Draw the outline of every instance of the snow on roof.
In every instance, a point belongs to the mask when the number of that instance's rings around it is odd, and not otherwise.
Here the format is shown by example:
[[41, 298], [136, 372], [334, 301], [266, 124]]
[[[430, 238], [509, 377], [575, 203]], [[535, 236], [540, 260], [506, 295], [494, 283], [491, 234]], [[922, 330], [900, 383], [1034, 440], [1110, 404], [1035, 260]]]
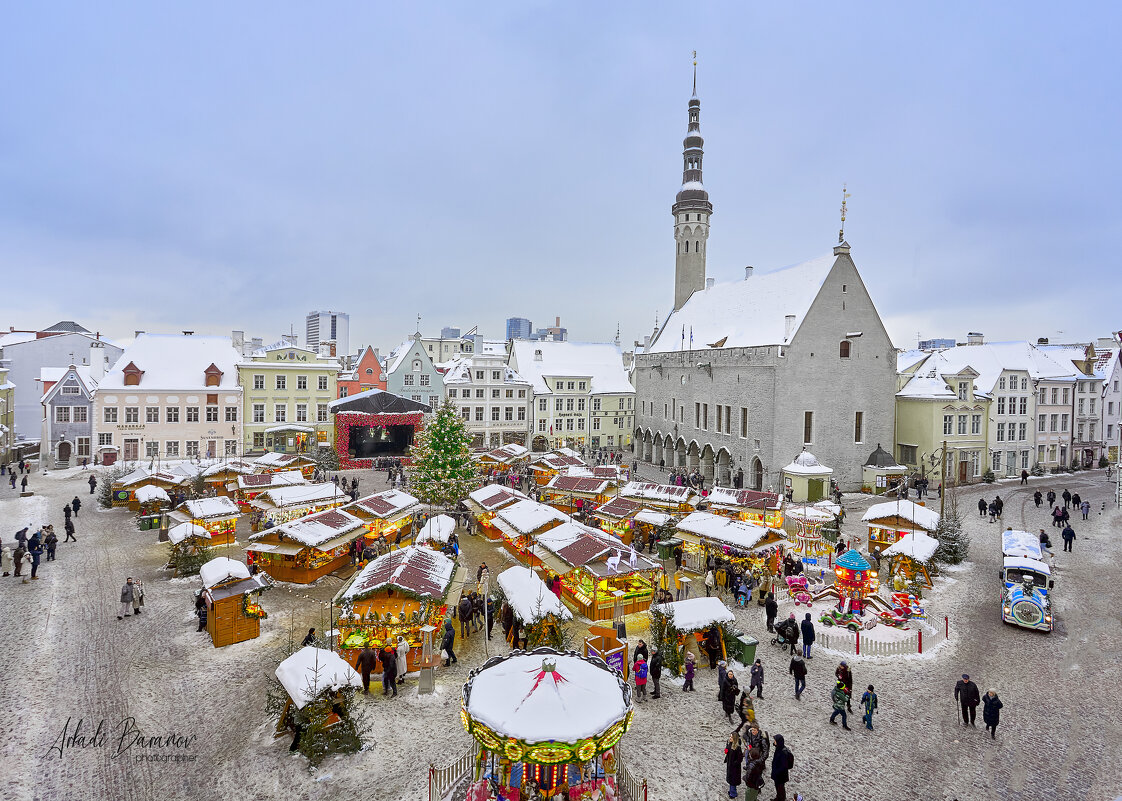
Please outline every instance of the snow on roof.
[[1050, 567], [1042, 561], [1036, 559], [1018, 556], [1005, 556], [1003, 559], [1003, 568], [1010, 568], [1028, 569], [1050, 575]]
[[866, 522], [895, 516], [909, 521], [930, 532], [935, 531], [940, 519], [939, 514], [933, 510], [909, 500], [900, 499], [895, 501], [877, 504], [869, 508], [861, 519]]
[[399, 490], [392, 489], [361, 498], [351, 506], [357, 507], [366, 513], [379, 518], [387, 518], [419, 504], [419, 500], [415, 497]]
[[716, 623], [732, 623], [735, 619], [733, 614], [718, 597], [698, 597], [659, 605], [656, 607], [673, 619], [673, 625], [679, 632], [690, 632], [709, 627]]
[[897, 355], [897, 372], [904, 372], [913, 366], [922, 362], [931, 355], [930, 351], [912, 349], [899, 352]]
[[[795, 336], [837, 259], [833, 253], [767, 273], [757, 273], [744, 280], [722, 282], [695, 292], [683, 306], [668, 317], [657, 338], [648, 349], [648, 353], [662, 353], [683, 350], [705, 350], [709, 344], [723, 341], [722, 348], [765, 346], [788, 344]], [[795, 323], [788, 337], [786, 318], [794, 315]], [[683, 347], [683, 328], [685, 332], [685, 343]]]
[[1096, 348], [1096, 359], [1093, 366], [1095, 376], [1101, 380], [1106, 381], [1110, 379], [1119, 363], [1120, 348], [1114, 348]]
[[266, 428], [264, 433], [275, 433], [287, 431], [293, 431], [299, 433], [312, 433], [315, 429], [312, 427], [289, 423], [286, 423]]
[[190, 537], [205, 539], [210, 539], [210, 534], [206, 529], [191, 522], [186, 522], [175, 526], [169, 529], [168, 533], [169, 541], [174, 544], [178, 544]]
[[250, 474], [254, 472], [255, 467], [251, 462], [240, 460], [228, 460], [230, 461], [218, 462], [206, 468], [202, 471], [202, 476], [207, 477], [217, 475], [227, 472], [246, 474]]
[[635, 393], [623, 364], [622, 352], [619, 346], [608, 343], [591, 343], [564, 341], [526, 340], [514, 340], [510, 363], [532, 384], [535, 394], [553, 394], [554, 388], [548, 379], [563, 378], [589, 378], [590, 390], [593, 394], [619, 394]]
[[442, 543], [447, 543], [455, 528], [455, 520], [447, 515], [441, 514], [429, 519], [414, 539], [415, 544], [421, 544], [431, 540]]
[[706, 499], [710, 505], [762, 509], [775, 509], [781, 506], [781, 498], [778, 494], [745, 489], [735, 489], [720, 487], [714, 487]]
[[789, 464], [783, 468], [781, 472], [796, 475], [804, 475], [808, 476], [821, 475], [828, 475], [833, 473], [833, 469], [821, 464], [815, 456], [808, 451], [804, 450]]
[[1019, 556], [1038, 560], [1042, 558], [1042, 551], [1038, 536], [1024, 531], [1008, 529], [1002, 532], [1002, 553], [1006, 556]]
[[609, 480], [590, 476], [586, 477], [567, 475], [556, 475], [549, 481], [546, 487], [560, 492], [568, 492], [600, 495], [607, 491], [610, 484]]
[[347, 496], [333, 483], [325, 483], [278, 487], [268, 489], [260, 494], [265, 497], [276, 507], [308, 505], [326, 502], [347, 500]]
[[437, 598], [443, 597], [455, 571], [455, 563], [442, 553], [426, 548], [411, 546], [382, 555], [368, 563], [341, 596], [352, 601], [361, 599], [384, 587], [393, 586], [416, 595]]
[[201, 566], [199, 575], [205, 589], [209, 589], [231, 578], [240, 580], [250, 578], [250, 572], [245, 563], [225, 557], [216, 557]]
[[302, 708], [325, 690], [337, 690], [345, 686], [362, 687], [362, 681], [357, 672], [335, 652], [310, 646], [305, 646], [281, 662], [276, 669], [275, 674], [297, 707]]
[[565, 522], [569, 518], [554, 507], [527, 499], [498, 510], [495, 514], [497, 519], [501, 520], [519, 532], [525, 534], [530, 533], [554, 521]]
[[1050, 351], [1048, 346], [1037, 346], [1027, 342], [1002, 342], [977, 345], [962, 345], [935, 352], [916, 370], [914, 376], [897, 395], [898, 397], [928, 399], [957, 398], [957, 392], [948, 385], [948, 380], [971, 369], [979, 375], [972, 379], [976, 392], [987, 396], [994, 391], [1003, 372], [1025, 372], [1030, 379], [1075, 380], [1078, 374], [1074, 367]]
[[497, 508], [529, 498], [525, 494], [515, 489], [495, 484], [487, 484], [469, 493], [468, 498], [487, 511], [492, 511]]
[[[40, 371], [39, 381], [43, 383], [60, 383], [71, 371], [71, 367], [42, 367]], [[98, 383], [91, 377], [89, 365], [76, 365], [73, 370], [79, 381], [88, 391], [96, 388]]]
[[644, 509], [641, 503], [622, 497], [616, 497], [597, 507], [593, 514], [597, 517], [603, 517], [615, 519], [623, 519], [632, 518]]
[[907, 534], [883, 552], [883, 556], [906, 556], [914, 560], [924, 562], [930, 561], [934, 555], [939, 545], [938, 540], [929, 536], [925, 533], [918, 531]]
[[661, 526], [670, 521], [671, 516], [665, 513], [644, 509], [635, 515], [634, 520], [640, 522], [656, 526]]
[[567, 447], [560, 447], [555, 449], [555, 452], [563, 456], [575, 458], [580, 458], [580, 454], [574, 450]]
[[550, 615], [555, 615], [564, 620], [572, 620], [572, 613], [546, 585], [531, 568], [523, 565], [515, 565], [497, 575], [497, 581], [516, 616], [525, 623], [531, 624], [541, 620]]
[[530, 464], [530, 469], [542, 469], [559, 471], [569, 469], [587, 467], [584, 461], [575, 456], [555, 452], [541, 455], [533, 459]]
[[256, 467], [261, 468], [280, 467], [293, 465], [298, 462], [311, 463], [315, 461], [309, 457], [299, 454], [292, 454], [276, 452], [268, 452], [256, 458], [252, 462]]
[[743, 548], [751, 548], [767, 536], [769, 529], [759, 526], [706, 512], [693, 512], [678, 522], [676, 528], [707, 539], [715, 540]]
[[516, 443], [510, 443], [480, 454], [476, 458], [481, 460], [485, 458], [498, 463], [505, 464], [527, 457], [530, 452], [527, 448]]
[[137, 502], [142, 503], [148, 503], [156, 501], [161, 501], [169, 503], [171, 499], [163, 488], [151, 485], [147, 485], [137, 489], [134, 494]]
[[696, 506], [701, 499], [692, 488], [686, 486], [666, 485], [644, 482], [630, 481], [620, 489], [619, 494], [625, 497], [630, 497], [665, 503], [686, 504]]
[[277, 487], [303, 485], [309, 483], [300, 470], [292, 470], [283, 472], [269, 473], [254, 473], [239, 475], [237, 481], [239, 489], [253, 491], [263, 490]]
[[[511, 737], [531, 743], [548, 742], [576, 743], [581, 740], [599, 736], [619, 721], [626, 719], [631, 709], [630, 697], [621, 678], [612, 670], [574, 654], [556, 654], [529, 653], [511, 655], [499, 661], [490, 663], [473, 673], [463, 691], [467, 714], [490, 728], [502, 737]], [[547, 660], [554, 664], [556, 673], [543, 672], [543, 664]]]
[[192, 519], [207, 519], [214, 518], [235, 517], [240, 514], [239, 508], [229, 497], [223, 496], [190, 500], [184, 503]]
[[361, 520], [339, 509], [332, 509], [283, 523], [270, 529], [265, 529], [250, 536], [252, 541], [280, 534], [310, 547], [315, 547], [361, 528], [363, 524]]
[[479, 369], [490, 370], [501, 370], [503, 383], [513, 385], [530, 385], [529, 381], [509, 366], [496, 360], [493, 355], [487, 355], [483, 358], [476, 358], [485, 354], [468, 355], [464, 354], [436, 366], [445, 370], [443, 380], [445, 384], [455, 384], [472, 383], [473, 379], [472, 372]]
[[[98, 389], [102, 391], [115, 390], [141, 393], [159, 390], [189, 390], [201, 392], [242, 392], [237, 383], [237, 364], [240, 358], [229, 337], [213, 336], [140, 334], [124, 351], [110, 370], [99, 383]], [[123, 368], [132, 363], [143, 372], [138, 386], [125, 386]], [[213, 363], [222, 373], [219, 386], [206, 387], [206, 376], [204, 372]]]

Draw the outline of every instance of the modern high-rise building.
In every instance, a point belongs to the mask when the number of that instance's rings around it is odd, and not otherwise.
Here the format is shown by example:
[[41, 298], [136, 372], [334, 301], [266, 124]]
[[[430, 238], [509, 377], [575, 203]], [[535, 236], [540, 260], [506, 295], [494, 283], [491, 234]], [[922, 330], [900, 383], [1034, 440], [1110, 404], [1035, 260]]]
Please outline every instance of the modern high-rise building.
[[918, 350], [935, 350], [948, 348], [952, 348], [956, 346], [956, 340], [952, 338], [932, 338], [934, 339], [919, 340], [918, 345]]
[[306, 318], [306, 346], [315, 350], [321, 342], [332, 341], [336, 342], [336, 353], [345, 354], [349, 353], [349, 314], [330, 311], [311, 311]]
[[532, 333], [532, 323], [529, 319], [516, 317], [506, 319], [506, 340], [519, 339], [529, 339]]

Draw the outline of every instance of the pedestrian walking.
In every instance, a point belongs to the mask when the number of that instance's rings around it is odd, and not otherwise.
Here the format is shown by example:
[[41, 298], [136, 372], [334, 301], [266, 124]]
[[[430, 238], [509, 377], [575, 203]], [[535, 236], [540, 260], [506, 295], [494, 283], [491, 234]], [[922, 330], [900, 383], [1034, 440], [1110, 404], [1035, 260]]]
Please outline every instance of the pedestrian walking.
[[804, 658], [808, 659], [813, 658], [811, 654], [811, 647], [816, 637], [816, 633], [810, 612], [806, 613], [804, 619], [800, 625], [802, 636], [802, 653]]
[[441, 641], [441, 651], [444, 658], [444, 666], [447, 667], [458, 661], [453, 648], [455, 637], [455, 629], [450, 620], [445, 620], [443, 635]]
[[49, 528], [43, 541], [46, 552], [46, 561], [55, 561], [55, 557], [58, 540], [52, 528]]
[[694, 691], [694, 679], [696, 668], [694, 653], [687, 653], [686, 660], [684, 667], [684, 676], [683, 691]]
[[12, 490], [15, 490], [17, 480], [15, 472], [10, 472], [9, 477], [10, 485]]
[[660, 688], [660, 682], [663, 665], [663, 657], [658, 647], [652, 647], [652, 655], [651, 660], [648, 666], [648, 675], [652, 686], [651, 699], [657, 699], [661, 697]]
[[356, 666], [361, 676], [363, 691], [364, 694], [369, 694], [370, 677], [377, 661], [377, 654], [368, 642], [359, 654], [356, 661]]
[[132, 602], [133, 608], [133, 613], [136, 615], [140, 615], [144, 604], [144, 592], [143, 582], [139, 579], [134, 581], [133, 598]]
[[1046, 496], [1049, 506], [1051, 507], [1055, 505], [1056, 498], [1056, 494], [1054, 490], [1049, 490]]
[[37, 571], [44, 551], [41, 536], [41, 532], [37, 531], [30, 539], [28, 543], [28, 553], [31, 557], [31, 580], [38, 580]]
[[1090, 505], [1089, 501], [1083, 500], [1080, 505], [1080, 509], [1082, 514], [1082, 518], [1084, 521], [1088, 520]]
[[1038, 490], [1034, 492], [1033, 498], [1035, 506], [1038, 508], [1041, 506], [1043, 497], [1041, 492]]
[[132, 577], [128, 577], [121, 590], [120, 597], [121, 606], [117, 618], [119, 620], [132, 615], [131, 611], [134, 592], [133, 580]]
[[724, 759], [726, 767], [726, 781], [729, 786], [728, 798], [738, 798], [738, 787], [742, 782], [742, 763], [744, 754], [739, 734], [734, 731], [729, 737], [725, 748]]
[[1004, 502], [999, 495], [995, 496], [994, 503], [996, 507], [996, 516], [1000, 519], [1003, 513], [1003, 506]]
[[65, 503], [62, 508], [64, 515], [64, 520], [70, 520], [72, 515], [72, 509], [70, 503]]
[[729, 722], [732, 723], [732, 715], [736, 708], [736, 702], [740, 692], [738, 681], [733, 673], [730, 670], [726, 675], [723, 693], [721, 698], [722, 708]]
[[980, 516], [983, 516], [987, 513], [988, 505], [984, 498], [980, 498], [977, 505], [979, 512]]
[[0, 551], [0, 573], [2, 573], [2, 577], [9, 577], [13, 569], [13, 559], [10, 547], [4, 546]]
[[1063, 499], [1065, 509], [1068, 507], [1072, 498], [1072, 494], [1065, 488], [1060, 497]]
[[1071, 499], [1071, 506], [1074, 510], [1080, 508], [1082, 500], [1080, 494], [1077, 492], [1072, 494]]
[[839, 714], [842, 719], [842, 726], [844, 730], [849, 730], [847, 723], [847, 708], [848, 696], [844, 684], [839, 680], [832, 691], [831, 696], [833, 711], [829, 719], [830, 725], [836, 725], [836, 718]]
[[764, 679], [764, 669], [760, 659], [756, 659], [750, 669], [750, 675], [749, 692], [755, 689], [757, 698], [762, 698], [762, 687]]
[[396, 672], [398, 684], [404, 684], [408, 670], [408, 656], [410, 649], [409, 645], [402, 635], [398, 635], [396, 649]]
[[704, 645], [709, 661], [709, 665], [710, 669], [715, 669], [722, 656], [722, 633], [720, 627], [715, 624], [708, 630]]
[[778, 605], [772, 592], [768, 592], [765, 604], [766, 628], [769, 633], [774, 633], [774, 622], [778, 612]]
[[466, 595], [462, 595], [457, 606], [457, 611], [460, 621], [460, 638], [465, 640], [469, 633], [469, 629], [473, 612], [473, 605], [471, 599]]
[[646, 661], [642, 655], [638, 655], [633, 665], [633, 672], [636, 694], [636, 702], [646, 701], [647, 695], [648, 667]]
[[789, 667], [789, 672], [794, 678], [794, 688], [796, 700], [801, 700], [801, 694], [805, 689], [806, 684], [807, 668], [806, 664], [801, 655], [797, 654], [792, 657]]
[[737, 712], [740, 719], [740, 723], [737, 727], [738, 732], [746, 723], [753, 724], [757, 721], [754, 711], [754, 704], [749, 691], [742, 691], [737, 706]]
[[878, 701], [873, 685], [868, 685], [867, 691], [862, 696], [861, 701], [864, 711], [863, 720], [867, 729], [873, 730], [872, 720], [873, 714], [877, 711]]
[[970, 678], [968, 674], [962, 674], [962, 678], [956, 683], [954, 690], [954, 696], [960, 707], [964, 725], [976, 726], [976, 709], [980, 701], [980, 693], [977, 686]]
[[1073, 551], [1072, 550], [1073, 543], [1076, 537], [1074, 529], [1068, 524], [1063, 529], [1061, 535], [1064, 542], [1063, 550], [1067, 552]]
[[24, 475], [20, 483], [21, 488], [21, 492], [26, 492], [28, 483], [28, 476]]
[[716, 698], [719, 702], [723, 698], [725, 682], [727, 677], [727, 662], [724, 660], [719, 660], [717, 668], [717, 676], [718, 692]]
[[208, 613], [206, 602], [202, 590], [198, 590], [195, 595], [195, 614], [199, 621], [197, 632], [202, 632], [206, 628]]
[[982, 697], [983, 709], [983, 720], [985, 727], [991, 734], [991, 739], [995, 739], [996, 735], [996, 729], [999, 724], [1000, 716], [1000, 711], [1003, 707], [1003, 703], [997, 695], [996, 690], [991, 688], [987, 690], [986, 694]]
[[64, 523], [64, 529], [66, 536], [64, 542], [77, 541], [75, 535], [75, 526], [72, 520], [68, 518]]
[[1062, 528], [1063, 514], [1063, 510], [1058, 505], [1053, 508], [1051, 515], [1053, 519], [1052, 527], [1058, 527]]
[[88, 480], [88, 482], [90, 489], [90, 494], [94, 494], [97, 484], [97, 480], [95, 476], [91, 474]]
[[1029, 475], [1028, 471], [1026, 469], [1022, 469], [1021, 474], [1021, 485], [1025, 485], [1028, 481]]
[[397, 654], [395, 645], [391, 640], [387, 639], [382, 650], [380, 652], [380, 658], [383, 670], [382, 676], [383, 692], [383, 696], [389, 695], [392, 690], [392, 697], [397, 697], [398, 693], [397, 684]]
[[711, 569], [707, 571], [704, 581], [706, 597], [710, 597], [711, 591], [715, 589], [716, 585], [716, 581], [714, 571]]
[[853, 681], [852, 673], [846, 661], [842, 661], [836, 670], [835, 674], [836, 678], [844, 687], [846, 694], [846, 706], [849, 712], [853, 712], [851, 704]]
[[71, 507], [75, 518], [79, 515], [79, 511], [82, 505], [80, 498], [76, 494], [71, 503]]
[[27, 574], [31, 571], [32, 556], [22, 544], [14, 554], [15, 562], [15, 576], [21, 577], [21, 583], [29, 583], [30, 579]]
[[786, 747], [784, 737], [779, 734], [774, 736], [775, 750], [772, 758], [771, 777], [774, 783], [776, 792], [775, 801], [786, 801], [785, 787], [789, 780], [789, 772], [794, 766], [794, 760], [793, 753]]

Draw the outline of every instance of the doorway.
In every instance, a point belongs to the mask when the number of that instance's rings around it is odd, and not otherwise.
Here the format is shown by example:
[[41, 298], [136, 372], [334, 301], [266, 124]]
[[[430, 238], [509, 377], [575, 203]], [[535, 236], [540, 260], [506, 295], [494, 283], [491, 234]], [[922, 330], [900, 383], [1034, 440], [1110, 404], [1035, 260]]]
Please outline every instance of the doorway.
[[57, 461], [60, 465], [69, 463], [72, 451], [72, 445], [68, 442], [64, 441], [59, 443]]
[[964, 461], [960, 461], [958, 464], [958, 474], [957, 479], [959, 484], [964, 484], [967, 482], [968, 466], [968, 462]]
[[131, 461], [136, 461], [138, 458], [138, 448], [139, 440], [135, 439], [125, 439], [123, 445], [123, 458], [126, 462]]

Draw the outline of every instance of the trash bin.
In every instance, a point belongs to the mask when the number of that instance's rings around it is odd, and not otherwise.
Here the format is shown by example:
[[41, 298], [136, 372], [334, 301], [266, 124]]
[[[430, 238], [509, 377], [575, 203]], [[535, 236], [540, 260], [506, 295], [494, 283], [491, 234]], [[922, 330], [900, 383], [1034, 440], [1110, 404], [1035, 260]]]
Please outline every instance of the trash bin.
[[676, 538], [672, 538], [665, 540], [661, 540], [657, 542], [659, 558], [664, 560], [673, 558], [673, 549], [683, 544], [683, 540]]
[[740, 635], [735, 638], [738, 645], [738, 661], [745, 665], [750, 665], [754, 662], [756, 649], [760, 641], [749, 635]]

